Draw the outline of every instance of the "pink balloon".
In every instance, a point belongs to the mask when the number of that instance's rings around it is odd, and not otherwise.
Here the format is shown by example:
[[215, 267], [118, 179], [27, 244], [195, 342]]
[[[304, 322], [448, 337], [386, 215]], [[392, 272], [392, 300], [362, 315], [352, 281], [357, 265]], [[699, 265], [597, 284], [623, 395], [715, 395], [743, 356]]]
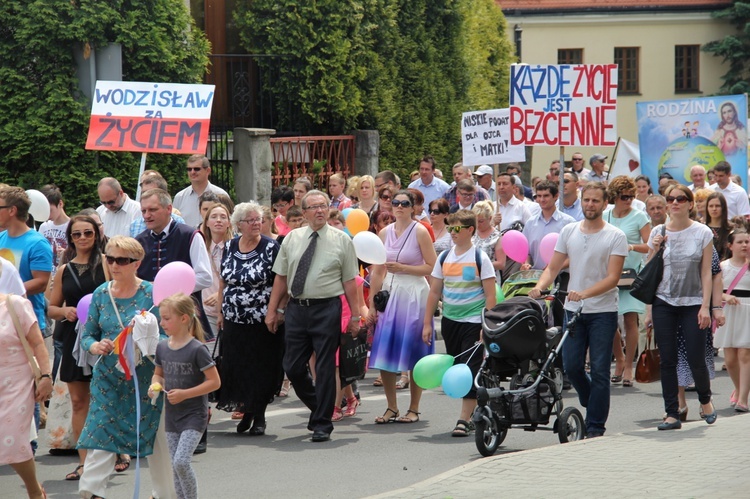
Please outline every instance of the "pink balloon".
[[78, 303], [76, 309], [77, 314], [79, 322], [85, 323], [88, 317], [88, 313], [92, 298], [93, 295], [90, 293], [81, 298]]
[[527, 259], [529, 247], [527, 238], [520, 232], [516, 230], [511, 230], [502, 235], [502, 248], [503, 250], [509, 258], [520, 263], [524, 263]]
[[555, 233], [550, 233], [543, 237], [540, 243], [539, 250], [541, 257], [545, 264], [549, 264], [554, 254], [554, 249], [558, 240], [559, 234]]
[[183, 262], [171, 262], [160, 269], [154, 280], [153, 287], [153, 298], [154, 304], [158, 306], [163, 299], [181, 292], [187, 295], [192, 294], [195, 287], [196, 281], [195, 273], [191, 266]]

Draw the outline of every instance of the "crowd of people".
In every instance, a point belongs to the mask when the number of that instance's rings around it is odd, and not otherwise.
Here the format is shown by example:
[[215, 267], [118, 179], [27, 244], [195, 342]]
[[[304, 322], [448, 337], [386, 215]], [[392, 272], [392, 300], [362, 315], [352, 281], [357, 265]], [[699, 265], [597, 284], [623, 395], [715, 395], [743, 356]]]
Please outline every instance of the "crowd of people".
[[[601, 437], [606, 431], [611, 385], [633, 386], [635, 359], [652, 327], [661, 355], [661, 379], [665, 413], [658, 430], [678, 430], [687, 417], [686, 386], [695, 385], [702, 418], [712, 425], [717, 419], [711, 389], [714, 350], [721, 347], [734, 388], [730, 402], [737, 412], [747, 412], [750, 387], [750, 340], [744, 306], [750, 301], [748, 198], [724, 161], [709, 170], [693, 165], [689, 187], [663, 176], [655, 193], [647, 176], [608, 178], [605, 155], [595, 154], [584, 169], [582, 154], [574, 152], [569, 169], [555, 160], [546, 176], [524, 186], [517, 163], [503, 167], [453, 165], [450, 185], [431, 156], [422, 157], [407, 186], [391, 171], [347, 178], [338, 172], [327, 179], [327, 194], [305, 176], [272, 190], [270, 207], [251, 201], [236, 204], [225, 191], [210, 183], [210, 161], [199, 154], [186, 160], [189, 185], [172, 198], [161, 174], [149, 169], [140, 177], [141, 199], [133, 201], [114, 177], [102, 178], [97, 187], [101, 206], [68, 217], [61, 191], [52, 184], [40, 188], [50, 204], [50, 216], [36, 232], [27, 221], [31, 200], [21, 188], [0, 185], [0, 257], [0, 294], [0, 316], [18, 314], [16, 329], [1, 332], [15, 354], [0, 359], [0, 373], [13, 373], [14, 385], [4, 390], [0, 415], [11, 418], [0, 434], [18, 445], [0, 448], [0, 464], [12, 464], [32, 498], [46, 496], [36, 479], [33, 455], [40, 414], [51, 395], [53, 381], [67, 384], [71, 421], [49, 423], [67, 427], [80, 457], [77, 466], [64, 479], [78, 481], [81, 497], [106, 497], [109, 476], [128, 469], [132, 458], [148, 457], [154, 498], [198, 498], [198, 486], [190, 462], [193, 453], [205, 452], [210, 414], [208, 395], [237, 421], [236, 432], [261, 437], [269, 430], [265, 411], [274, 398], [294, 392], [310, 411], [307, 427], [313, 442], [329, 441], [335, 423], [356, 415], [359, 403], [356, 384], [341, 382], [337, 356], [342, 334], [367, 335], [369, 368], [380, 371], [375, 384], [383, 387], [386, 405], [373, 424], [419, 423], [422, 389], [410, 377], [416, 362], [435, 351], [435, 317], [439, 316], [446, 350], [477, 373], [482, 356], [465, 354], [480, 340], [482, 309], [492, 309], [502, 297], [497, 288], [518, 270], [538, 270], [541, 277], [528, 295], [535, 297], [554, 283], [568, 295], [554, 322], [563, 327], [582, 302], [586, 303], [575, 334], [564, 346], [562, 368], [586, 412], [586, 437]], [[664, 246], [664, 274], [653, 305], [644, 305], [618, 284], [624, 271], [638, 272]], [[386, 263], [371, 265], [359, 260], [346, 226], [346, 212], [362, 209], [386, 251]], [[160, 343], [153, 354], [128, 355], [120, 333], [147, 309], [159, 324]], [[153, 283], [159, 271], [171, 262], [185, 262], [195, 271], [195, 289], [155, 302]], [[462, 401], [452, 436], [470, 436], [477, 393], [472, 388]], [[521, 230], [530, 246], [525, 261], [513, 261], [502, 248], [505, 232]], [[542, 255], [541, 240], [551, 233], [559, 234], [551, 260]], [[398, 408], [398, 389], [409, 389], [408, 407]], [[35, 382], [29, 358], [36, 358], [42, 374]], [[78, 305], [85, 298], [92, 300], [84, 318]], [[28, 357], [20, 347], [23, 338], [31, 344]], [[54, 352], [51, 366], [43, 337]]]

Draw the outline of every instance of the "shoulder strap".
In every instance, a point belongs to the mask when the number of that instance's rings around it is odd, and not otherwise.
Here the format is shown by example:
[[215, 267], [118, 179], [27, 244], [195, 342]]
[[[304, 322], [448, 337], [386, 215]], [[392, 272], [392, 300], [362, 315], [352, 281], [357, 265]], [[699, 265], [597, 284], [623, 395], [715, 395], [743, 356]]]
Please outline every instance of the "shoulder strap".
[[124, 329], [125, 327], [122, 322], [118, 308], [111, 291], [112, 281], [109, 281], [108, 284], [107, 289], [107, 293], [109, 296], [116, 315], [121, 328]]
[[737, 285], [748, 269], [748, 263], [745, 263], [734, 279], [731, 283], [726, 292], [727, 294], [731, 294], [734, 289]]
[[68, 262], [68, 264], [66, 264], [66, 268], [74, 281], [80, 290], [83, 291], [83, 290], [78, 277], [75, 271], [72, 267], [72, 262]]
[[[482, 261], [481, 254], [481, 250], [475, 246], [475, 262], [479, 276], [481, 276]], [[439, 255], [438, 259], [441, 266], [442, 267], [447, 257], [450, 250], [445, 250]]]
[[11, 316], [18, 336], [21, 342], [35, 378], [38, 381], [41, 377], [41, 371], [32, 351], [27, 339], [23, 333], [21, 325], [11, 299], [11, 295], [10, 294], [6, 296], [6, 305]]

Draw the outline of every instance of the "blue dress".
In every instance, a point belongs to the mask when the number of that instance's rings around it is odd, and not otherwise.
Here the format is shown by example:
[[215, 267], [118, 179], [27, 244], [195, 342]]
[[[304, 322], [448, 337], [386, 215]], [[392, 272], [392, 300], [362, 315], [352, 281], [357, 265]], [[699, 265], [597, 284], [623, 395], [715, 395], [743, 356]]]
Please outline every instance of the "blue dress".
[[[136, 368], [136, 376], [129, 381], [117, 367], [118, 355], [112, 354], [103, 357], [94, 367], [90, 388], [91, 394], [90, 408], [78, 444], [78, 448], [95, 449], [121, 454], [138, 455], [136, 444], [140, 438], [140, 458], [153, 454], [153, 447], [161, 413], [161, 403], [155, 406], [151, 404], [147, 394], [155, 368], [153, 362], [145, 357]], [[93, 343], [105, 338], [113, 340], [122, 330], [108, 293], [108, 282], [95, 289], [81, 342], [83, 348], [88, 350]], [[153, 305], [152, 284], [143, 280], [133, 297], [125, 299], [114, 298], [125, 327], [140, 310], [147, 310]], [[140, 434], [136, 430], [136, 412], [134, 379], [138, 381], [140, 400]], [[158, 309], [154, 308], [151, 312], [158, 316]]]

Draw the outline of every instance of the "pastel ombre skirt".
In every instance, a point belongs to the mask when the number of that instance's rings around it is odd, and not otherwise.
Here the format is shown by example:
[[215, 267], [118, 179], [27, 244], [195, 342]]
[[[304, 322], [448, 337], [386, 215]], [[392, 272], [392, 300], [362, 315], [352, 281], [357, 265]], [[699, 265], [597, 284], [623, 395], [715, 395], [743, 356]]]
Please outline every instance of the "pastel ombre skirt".
[[434, 353], [434, 337], [431, 345], [427, 346], [422, 340], [422, 331], [429, 286], [425, 277], [388, 273], [384, 280], [382, 289], [389, 289], [390, 295], [385, 311], [378, 314], [378, 320], [376, 325], [370, 357], [370, 368], [394, 372], [409, 371], [424, 356]]

